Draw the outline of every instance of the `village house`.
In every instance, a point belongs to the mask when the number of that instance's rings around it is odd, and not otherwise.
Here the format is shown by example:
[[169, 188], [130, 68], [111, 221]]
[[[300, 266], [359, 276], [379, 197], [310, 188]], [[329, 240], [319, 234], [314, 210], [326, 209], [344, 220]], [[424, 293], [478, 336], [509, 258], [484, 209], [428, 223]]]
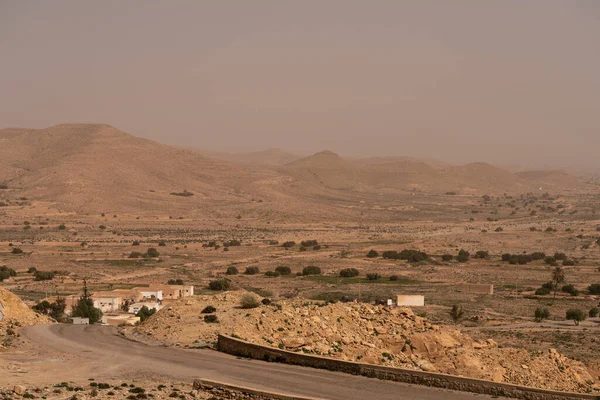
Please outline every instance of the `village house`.
[[118, 296], [111, 292], [98, 292], [91, 295], [94, 307], [100, 309], [104, 313], [108, 313], [119, 312], [121, 309], [122, 301], [122, 297]]
[[148, 287], [137, 287], [132, 290], [137, 290], [135, 291], [139, 292], [139, 296], [136, 301], [151, 300], [157, 300], [162, 301], [163, 299], [163, 292], [160, 288]]
[[161, 290], [163, 294], [163, 299], [173, 300], [185, 297], [189, 297], [194, 295], [194, 285], [169, 285], [155, 284], [151, 284], [148, 289]]
[[138, 289], [140, 288], [133, 288], [129, 289], [115, 289], [110, 292], [112, 293], [119, 296], [125, 301], [127, 300], [131, 302], [136, 302], [141, 301], [142, 297], [142, 295]]

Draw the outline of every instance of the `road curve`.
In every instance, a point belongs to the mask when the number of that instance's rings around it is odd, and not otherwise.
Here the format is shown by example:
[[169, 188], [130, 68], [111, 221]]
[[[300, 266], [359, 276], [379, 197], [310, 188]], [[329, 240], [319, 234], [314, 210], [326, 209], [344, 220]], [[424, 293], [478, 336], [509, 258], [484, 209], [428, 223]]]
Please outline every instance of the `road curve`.
[[161, 375], [177, 381], [186, 381], [198, 378], [209, 379], [231, 384], [294, 395], [336, 400], [364, 400], [368, 398], [382, 400], [394, 399], [427, 400], [443, 399], [447, 400], [478, 399], [488, 399], [492, 397], [387, 381], [303, 367], [236, 358], [213, 350], [191, 350], [148, 345], [126, 339], [119, 335], [114, 327], [54, 324], [33, 326], [23, 330], [23, 335], [32, 341], [61, 352], [75, 354], [82, 358], [83, 364], [87, 360], [104, 366], [113, 372], [126, 371]]

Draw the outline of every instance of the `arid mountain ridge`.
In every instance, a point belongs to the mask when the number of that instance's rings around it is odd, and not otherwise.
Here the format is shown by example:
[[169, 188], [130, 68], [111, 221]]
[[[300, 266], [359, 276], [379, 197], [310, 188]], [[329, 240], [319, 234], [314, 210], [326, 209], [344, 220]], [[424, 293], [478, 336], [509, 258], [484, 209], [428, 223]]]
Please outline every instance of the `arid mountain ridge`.
[[[450, 192], [461, 195], [473, 195], [509, 193], [513, 195], [533, 191], [576, 188], [582, 184], [574, 177], [560, 171], [528, 171], [513, 173], [482, 162], [456, 166], [417, 160], [407, 157], [372, 158], [356, 160], [346, 159], [330, 151], [324, 151], [302, 158], [275, 149], [239, 155], [228, 155], [228, 159], [208, 157], [196, 151], [177, 148], [133, 136], [108, 125], [98, 124], [62, 124], [43, 129], [0, 129], [0, 182], [9, 188], [2, 191], [20, 197], [53, 203], [59, 209], [80, 212], [164, 212], [170, 210], [184, 210], [189, 213], [228, 213], [244, 211], [256, 215], [277, 215], [318, 212], [344, 212], [336, 202], [356, 202], [376, 196], [380, 198], [399, 197], [416, 193], [430, 195], [444, 195]], [[180, 196], [186, 190], [194, 196]]]

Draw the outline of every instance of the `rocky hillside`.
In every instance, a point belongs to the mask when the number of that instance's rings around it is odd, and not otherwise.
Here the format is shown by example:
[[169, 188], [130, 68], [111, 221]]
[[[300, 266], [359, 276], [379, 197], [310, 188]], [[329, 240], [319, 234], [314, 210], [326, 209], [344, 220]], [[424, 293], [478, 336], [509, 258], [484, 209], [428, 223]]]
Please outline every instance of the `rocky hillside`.
[[199, 151], [203, 154], [209, 157], [225, 161], [242, 164], [274, 166], [282, 166], [298, 159], [299, 157], [295, 155], [276, 148], [272, 148], [254, 152], [240, 153], [229, 153], [213, 152]]
[[[190, 211], [201, 207], [212, 201], [231, 202], [249, 201], [253, 196], [249, 187], [252, 182], [273, 175], [258, 169], [248, 169], [204, 157], [194, 152], [164, 145], [127, 134], [108, 125], [92, 124], [65, 124], [39, 130], [0, 130], [0, 182], [7, 184], [10, 189], [18, 190], [19, 194], [32, 199], [54, 202], [61, 208], [82, 212], [158, 210], [171, 209], [186, 209]], [[187, 197], [175, 194], [190, 193]]]
[[575, 188], [583, 186], [582, 182], [566, 172], [561, 170], [529, 170], [527, 171], [521, 171], [514, 174], [521, 178], [533, 183], [547, 190], [550, 190], [558, 188]]
[[450, 191], [465, 193], [523, 193], [537, 189], [535, 179], [525, 179], [510, 172], [483, 162], [441, 168], [422, 161], [408, 158], [402, 159], [366, 159], [353, 161], [345, 159], [330, 151], [326, 151], [292, 162], [284, 167], [284, 171], [297, 179], [327, 188], [354, 191], [394, 190], [400, 192], [419, 191], [439, 194]]
[[[478, 342], [454, 329], [433, 325], [423, 318], [416, 316], [409, 308], [392, 308], [353, 303], [313, 304], [303, 301], [283, 301], [276, 304], [245, 310], [238, 308], [243, 292], [232, 292], [213, 296], [199, 296], [177, 302], [162, 310], [139, 327], [139, 331], [159, 340], [191, 346], [212, 344], [219, 332], [240, 337], [254, 343], [340, 359], [427, 371], [431, 371], [551, 389], [584, 392], [592, 389], [595, 381], [582, 363], [564, 357], [554, 350], [545, 353], [531, 354], [525, 350], [510, 348], [499, 348], [493, 340]], [[208, 305], [214, 306], [219, 323], [206, 323], [201, 312]]]
[[9, 291], [0, 287], [0, 311], [3, 316], [0, 320], [0, 329], [4, 327], [5, 328], [10, 325], [22, 326], [26, 326], [49, 322], [49, 319], [32, 311], [20, 298]]
[[395, 158], [352, 160], [344, 158], [330, 151], [325, 151], [300, 159], [278, 150], [268, 150], [237, 158], [237, 162], [220, 160], [204, 156], [197, 152], [178, 148], [139, 138], [104, 124], [63, 124], [44, 129], [0, 129], [0, 179], [2, 203], [18, 205], [20, 199], [49, 202], [55, 208], [77, 212], [162, 213], [166, 210], [188, 214], [225, 215], [232, 218], [242, 213], [256, 219], [263, 217], [283, 218], [306, 217], [306, 210], [319, 210], [313, 218], [341, 217], [351, 212], [349, 207], [366, 202], [398, 201], [399, 196], [408, 197], [415, 192], [439, 195], [449, 191], [473, 195], [510, 193], [515, 194], [539, 190], [541, 183], [554, 182], [552, 188], [570, 188], [571, 177], [565, 174], [523, 174], [519, 176], [485, 163], [442, 167], [409, 158]]
[[16, 330], [21, 327], [51, 322], [48, 318], [38, 314], [31, 310], [20, 298], [9, 291], [0, 287], [0, 349], [4, 346], [8, 344], [17, 333]]

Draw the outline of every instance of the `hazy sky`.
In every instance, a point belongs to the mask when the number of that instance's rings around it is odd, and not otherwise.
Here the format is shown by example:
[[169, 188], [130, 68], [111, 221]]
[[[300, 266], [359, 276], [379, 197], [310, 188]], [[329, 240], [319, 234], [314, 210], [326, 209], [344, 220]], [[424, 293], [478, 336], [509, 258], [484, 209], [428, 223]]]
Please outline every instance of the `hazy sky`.
[[402, 155], [425, 156], [452, 161], [483, 160], [498, 163], [581, 165], [600, 167], [600, 1], [541, 0], [451, 1], [402, 0], [202, 1], [54, 1], [0, 0], [0, 127], [44, 127], [63, 122], [105, 122], [133, 134], [167, 143], [217, 150], [250, 151], [276, 146], [303, 155], [326, 148], [347, 155]]

